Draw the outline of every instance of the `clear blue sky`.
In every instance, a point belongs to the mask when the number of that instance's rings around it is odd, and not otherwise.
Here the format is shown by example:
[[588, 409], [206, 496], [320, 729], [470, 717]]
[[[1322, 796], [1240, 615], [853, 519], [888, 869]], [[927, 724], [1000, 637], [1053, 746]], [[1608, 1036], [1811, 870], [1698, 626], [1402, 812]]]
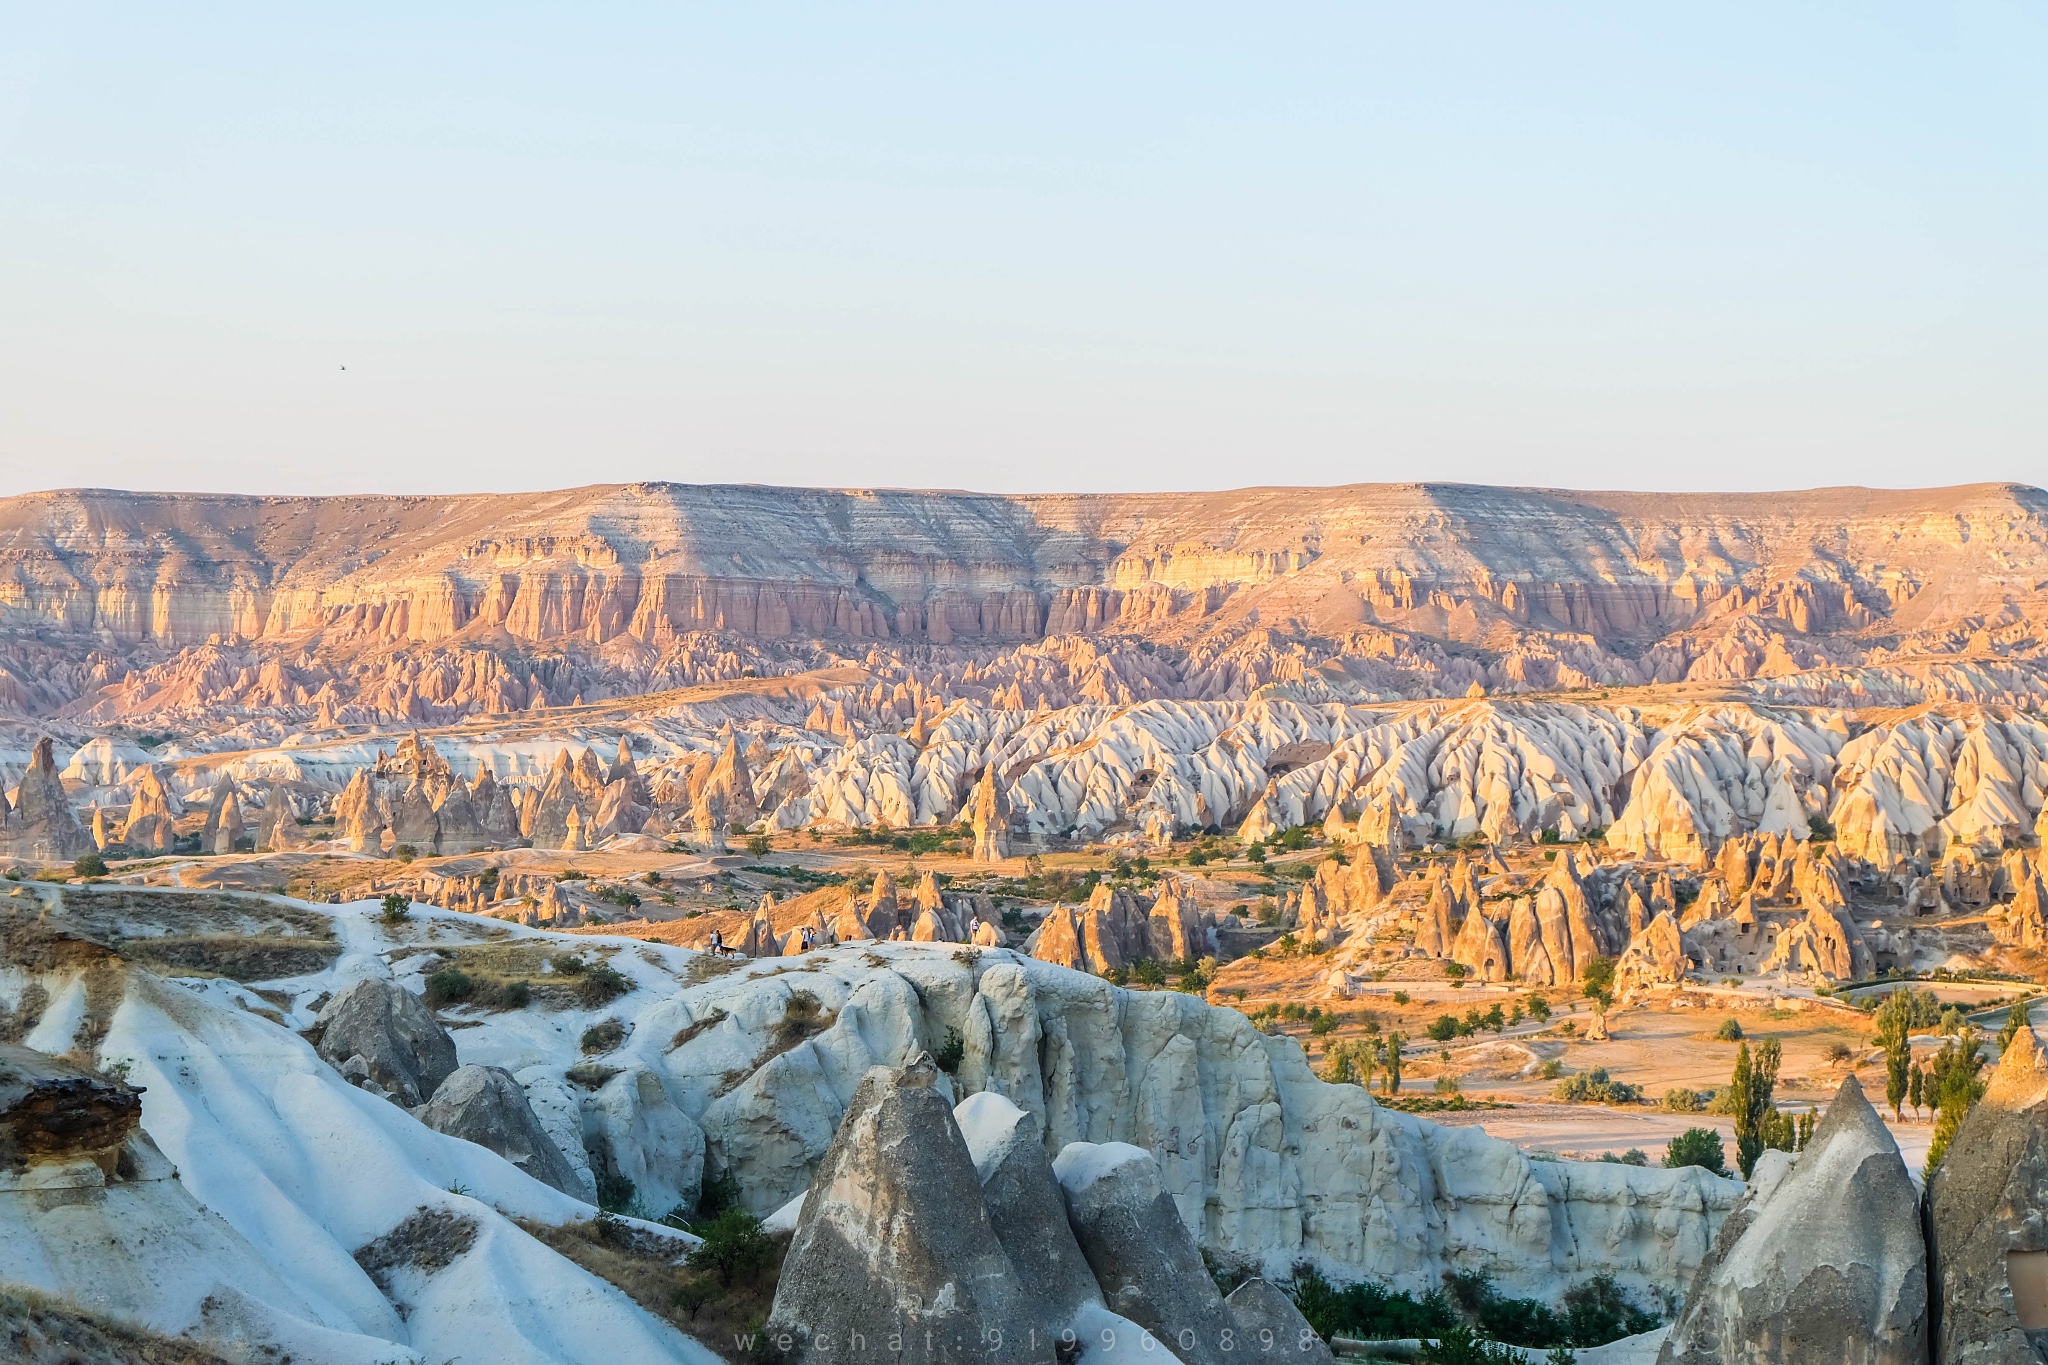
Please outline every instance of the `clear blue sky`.
[[2048, 478], [2048, 7], [2031, 4], [1487, 5], [521, 6], [0, 6], [0, 493], [74, 484], [292, 492], [523, 489], [627, 478], [1092, 490], [1416, 479], [1662, 489]]

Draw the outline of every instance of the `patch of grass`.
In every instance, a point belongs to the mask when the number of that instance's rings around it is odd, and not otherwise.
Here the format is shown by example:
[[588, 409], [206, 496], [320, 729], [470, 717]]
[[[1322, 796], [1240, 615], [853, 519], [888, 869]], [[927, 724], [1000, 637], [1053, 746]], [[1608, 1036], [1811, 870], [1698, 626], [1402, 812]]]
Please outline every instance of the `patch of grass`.
[[[547, 945], [529, 940], [465, 945], [437, 949], [447, 960], [426, 979], [427, 998], [431, 1005], [456, 1004], [499, 1010], [523, 1008], [532, 1003], [551, 1009], [600, 1007], [614, 997], [608, 985], [592, 990], [588, 971], [558, 980], [545, 973], [550, 959]], [[630, 984], [629, 980], [605, 966], [604, 971]], [[402, 952], [392, 954], [392, 961], [401, 960]]]
[[305, 976], [325, 970], [341, 952], [339, 944], [286, 936], [170, 935], [129, 940], [122, 944], [123, 957], [164, 975], [217, 976], [245, 983]]
[[353, 1254], [357, 1263], [387, 1295], [391, 1292], [389, 1273], [403, 1267], [431, 1272], [445, 1267], [471, 1249], [479, 1229], [475, 1219], [448, 1209], [422, 1205], [403, 1221]]
[[9, 1345], [8, 1359], [28, 1365], [155, 1365], [230, 1365], [230, 1360], [188, 1340], [164, 1337], [141, 1328], [107, 1319], [68, 1302], [48, 1297], [19, 1285], [0, 1289], [0, 1340]]
[[671, 1040], [670, 1051], [680, 1048], [725, 1020], [728, 1016], [727, 1012], [721, 1008], [714, 1007], [709, 1013], [678, 1030]]
[[1471, 1098], [1460, 1093], [1449, 1094], [1375, 1096], [1375, 1101], [1383, 1107], [1410, 1113], [1462, 1112], [1513, 1108], [1513, 1104], [1492, 1100]]
[[522, 1228], [560, 1254], [620, 1289], [647, 1311], [704, 1341], [722, 1346], [757, 1332], [771, 1305], [788, 1239], [764, 1236], [767, 1252], [748, 1265], [736, 1266], [727, 1280], [714, 1265], [675, 1264], [673, 1244], [655, 1246], [653, 1238], [638, 1234], [617, 1220], [600, 1218], [558, 1227], [519, 1219]]
[[622, 1044], [627, 1035], [627, 1026], [618, 1018], [611, 1018], [594, 1025], [584, 1031], [580, 1040], [581, 1050], [586, 1054], [596, 1054], [610, 1051]]
[[792, 1048], [830, 1027], [836, 1019], [836, 1012], [825, 1012], [817, 997], [807, 989], [792, 992], [785, 1004], [783, 1016], [774, 1026], [769, 1051], [761, 1058], [763, 1062]]

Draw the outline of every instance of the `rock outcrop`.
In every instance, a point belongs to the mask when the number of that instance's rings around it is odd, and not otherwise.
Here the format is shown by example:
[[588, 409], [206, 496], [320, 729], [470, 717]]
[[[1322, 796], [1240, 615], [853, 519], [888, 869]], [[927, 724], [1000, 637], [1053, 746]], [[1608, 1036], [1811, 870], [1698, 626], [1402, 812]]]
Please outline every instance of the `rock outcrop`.
[[498, 1153], [533, 1177], [570, 1195], [582, 1196], [573, 1167], [539, 1123], [520, 1084], [504, 1069], [472, 1064], [459, 1067], [443, 1080], [417, 1117], [430, 1128], [472, 1142]]
[[1685, 1305], [1658, 1357], [1659, 1365], [1819, 1365], [1919, 1365], [1927, 1359], [1929, 1284], [1918, 1194], [1890, 1135], [1853, 1078], [1845, 1081], [1796, 1163], [1775, 1184], [1765, 1179], [1728, 1220], [1686, 1295]]
[[1984, 1097], [1969, 1110], [1927, 1187], [1927, 1224], [1934, 1316], [1932, 1339], [1935, 1360], [1945, 1365], [2031, 1365], [2048, 1345], [2048, 1058], [2032, 1028], [2018, 1032], [1992, 1075]]
[[1335, 1365], [1329, 1345], [1314, 1330], [1288, 1295], [1263, 1278], [1254, 1277], [1237, 1286], [1223, 1301], [1237, 1327], [1236, 1350], [1265, 1365], [1286, 1361], [1307, 1365]]
[[979, 863], [999, 862], [1009, 856], [1009, 802], [992, 766], [987, 766], [975, 787], [970, 817], [975, 840], [972, 859]]
[[1222, 1365], [1230, 1359], [1232, 1319], [1192, 1237], [1162, 1183], [1159, 1165], [1149, 1151], [1123, 1143], [1073, 1143], [1064, 1148], [1052, 1166], [1065, 1194], [1069, 1222], [1110, 1310], [1143, 1326], [1188, 1365]]
[[366, 977], [335, 996], [320, 1012], [317, 1023], [321, 1033], [315, 1050], [353, 1083], [386, 1097], [405, 1108], [415, 1108], [425, 1103], [458, 1066], [454, 1043], [419, 997], [388, 981]]
[[873, 1069], [862, 1079], [805, 1198], [766, 1330], [794, 1337], [793, 1361], [897, 1361], [913, 1342], [934, 1362], [1039, 1362], [1049, 1358], [1058, 1325], [1017, 1274], [982, 1200], [978, 1173], [935, 1069], [927, 1058], [897, 1070]]
[[73, 811], [54, 762], [51, 739], [45, 737], [36, 741], [28, 768], [20, 782], [11, 805], [4, 793], [0, 793], [0, 854], [47, 861], [70, 861], [94, 850], [93, 840]]
[[1096, 1281], [1069, 1224], [1065, 1196], [1029, 1115], [995, 1092], [982, 1092], [963, 1101], [955, 1112], [981, 1185], [981, 1194], [997, 1236], [1023, 1284], [1030, 1286], [1053, 1322], [1066, 1322], [1085, 1304], [1100, 1297]]
[[19, 1172], [36, 1163], [76, 1158], [88, 1159], [111, 1177], [121, 1148], [137, 1131], [141, 1113], [140, 1093], [125, 1085], [106, 1080], [48, 1055], [18, 1046], [0, 1044], [0, 1172]]
[[686, 1211], [696, 1208], [704, 1174], [705, 1140], [700, 1126], [672, 1102], [656, 1073], [644, 1067], [631, 1067], [607, 1079], [583, 1105], [584, 1142], [594, 1173], [627, 1179], [643, 1208], [656, 1218], [680, 1208]]

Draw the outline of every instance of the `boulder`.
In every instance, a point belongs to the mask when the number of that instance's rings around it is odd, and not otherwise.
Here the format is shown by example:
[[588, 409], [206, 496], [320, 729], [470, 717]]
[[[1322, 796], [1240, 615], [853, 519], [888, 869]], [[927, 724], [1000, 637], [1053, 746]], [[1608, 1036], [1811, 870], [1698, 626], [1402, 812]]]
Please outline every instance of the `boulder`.
[[1230, 1365], [1233, 1355], [1227, 1348], [1233, 1321], [1172, 1198], [1165, 1191], [1158, 1163], [1149, 1151], [1127, 1143], [1068, 1143], [1052, 1164], [1065, 1196], [1070, 1224], [1110, 1310], [1144, 1327], [1187, 1365]]
[[417, 1116], [427, 1127], [489, 1148], [536, 1179], [575, 1197], [582, 1195], [575, 1172], [553, 1140], [544, 1132], [516, 1078], [501, 1068], [470, 1064], [459, 1067], [443, 1081]]
[[1895, 1143], [1852, 1077], [1844, 1083], [1806, 1147], [1783, 1178], [1754, 1192], [1729, 1218], [1687, 1292], [1685, 1307], [1658, 1357], [1660, 1365], [1808, 1365], [1921, 1365], [1928, 1353], [1928, 1276], [1917, 1194]]
[[671, 1101], [658, 1076], [646, 1067], [633, 1067], [614, 1075], [584, 1102], [584, 1141], [595, 1174], [629, 1179], [642, 1205], [656, 1219], [679, 1207], [692, 1211], [698, 1202], [704, 1167], [705, 1140], [701, 1127]]
[[454, 1043], [419, 996], [382, 979], [363, 979], [339, 994], [322, 1009], [316, 1022], [321, 1031], [315, 1050], [354, 1084], [384, 1096], [410, 1110], [426, 1102], [458, 1065]]
[[1264, 1279], [1254, 1277], [1238, 1286], [1224, 1301], [1237, 1327], [1236, 1350], [1256, 1362], [1300, 1361], [1302, 1365], [1334, 1365], [1333, 1353], [1286, 1294]]
[[1001, 1095], [988, 1090], [967, 1098], [954, 1111], [981, 1184], [982, 1197], [997, 1235], [1020, 1278], [1052, 1312], [1053, 1321], [1065, 1321], [1084, 1304], [1101, 1299], [1097, 1283], [1067, 1221], [1065, 1197], [1030, 1116]]
[[911, 1358], [934, 1365], [1041, 1363], [1049, 1359], [1054, 1321], [1023, 1285], [983, 1205], [979, 1175], [930, 1060], [922, 1056], [903, 1068], [872, 1067], [861, 1080], [805, 1196], [766, 1328], [771, 1339], [787, 1332], [794, 1340], [782, 1358], [799, 1362], [895, 1362]]
[[2018, 1032], [1992, 1076], [1983, 1099], [1970, 1109], [1928, 1186], [1928, 1230], [1935, 1358], [1945, 1365], [2031, 1365], [2048, 1351], [2048, 1059], [2031, 1027]]

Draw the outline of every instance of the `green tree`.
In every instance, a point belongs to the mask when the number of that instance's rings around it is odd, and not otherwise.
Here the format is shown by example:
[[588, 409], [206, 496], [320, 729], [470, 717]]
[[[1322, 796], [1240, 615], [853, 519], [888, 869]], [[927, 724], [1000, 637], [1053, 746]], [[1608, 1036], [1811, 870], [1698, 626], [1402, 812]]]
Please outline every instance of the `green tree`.
[[1923, 1105], [1925, 1073], [1920, 1064], [1916, 1063], [1910, 1068], [1908, 1095], [1909, 1103], [1916, 1111], [1916, 1118]]
[[1388, 1035], [1381, 1045], [1382, 1093], [1386, 1095], [1398, 1095], [1401, 1084], [1402, 1051], [1407, 1040], [1404, 1034], [1394, 1031]]
[[1971, 1037], [1946, 1042], [1930, 1067], [1928, 1087], [1929, 1098], [1936, 1110], [1935, 1124], [1924, 1174], [1932, 1176], [1969, 1109], [1984, 1094], [1985, 1084], [1980, 1075], [1985, 1059], [1981, 1053], [1979, 1039]]
[[1886, 1051], [1886, 1102], [1894, 1108], [1895, 1119], [1900, 1118], [1901, 1108], [1909, 1092], [1911, 1059], [1909, 1031], [1912, 1023], [1913, 1002], [1909, 988], [1903, 988], [1888, 995], [1876, 1012], [1877, 1040]]
[[1551, 1009], [1546, 997], [1539, 994], [1533, 994], [1528, 998], [1527, 1005], [1529, 1015], [1539, 1022], [1547, 1022], [1551, 1016]]
[[73, 874], [81, 877], [105, 877], [108, 873], [107, 865], [100, 853], [88, 853], [76, 859], [73, 865]]
[[1725, 1149], [1719, 1134], [1711, 1128], [1694, 1127], [1670, 1140], [1662, 1163], [1664, 1167], [1674, 1169], [1689, 1166], [1697, 1166], [1717, 1175], [1726, 1176]]
[[772, 1264], [775, 1253], [774, 1243], [762, 1229], [761, 1221], [743, 1208], [732, 1207], [694, 1229], [703, 1241], [687, 1255], [690, 1267], [714, 1271], [722, 1284], [730, 1285], [735, 1278], [746, 1279], [758, 1274]]
[[1770, 1140], [1777, 1135], [1777, 1114], [1772, 1100], [1781, 1058], [1781, 1046], [1774, 1037], [1759, 1042], [1753, 1054], [1747, 1040], [1740, 1045], [1729, 1087], [1729, 1108], [1734, 1118], [1737, 1142], [1737, 1163], [1744, 1180], [1749, 1177], [1760, 1154], [1774, 1143]]
[[386, 924], [394, 924], [410, 918], [410, 902], [404, 895], [392, 893], [385, 896], [381, 903], [381, 917]]
[[1603, 1015], [1613, 1004], [1615, 979], [1615, 964], [1612, 959], [1602, 956], [1597, 956], [1585, 965], [1581, 980], [1583, 995], [1594, 1003], [1597, 1010]]
[[2030, 1001], [2024, 998], [2014, 1002], [2010, 1009], [2006, 1020], [1998, 1036], [1998, 1044], [2001, 1055], [2021, 1030], [2030, 1026], [2029, 1009]]

